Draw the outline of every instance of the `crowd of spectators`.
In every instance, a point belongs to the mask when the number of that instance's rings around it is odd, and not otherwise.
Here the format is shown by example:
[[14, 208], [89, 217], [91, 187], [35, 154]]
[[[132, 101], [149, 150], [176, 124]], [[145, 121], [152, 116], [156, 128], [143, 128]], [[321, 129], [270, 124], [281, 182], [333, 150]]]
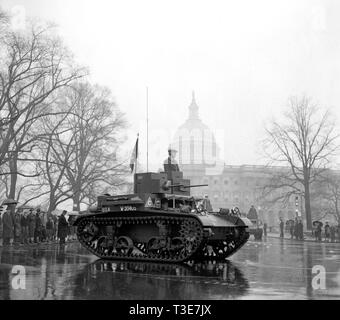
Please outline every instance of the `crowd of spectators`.
[[324, 228], [322, 223], [318, 222], [314, 223], [313, 230], [313, 234], [315, 238], [316, 241], [322, 241], [323, 237], [325, 242], [340, 242], [340, 225], [330, 225], [328, 221], [327, 220], [324, 226]]
[[0, 245], [14, 245], [35, 244], [53, 242], [59, 242], [63, 245], [66, 241], [75, 239], [75, 228], [73, 225], [74, 216], [67, 214], [67, 211], [63, 211], [59, 216], [45, 212], [39, 208], [27, 207], [17, 207], [17, 202], [13, 200], [7, 199], [1, 204], [0, 219]]
[[[313, 224], [312, 235], [315, 239], [315, 241], [334, 242], [340, 242], [340, 225], [330, 225], [328, 221], [325, 222], [325, 226], [321, 221], [315, 221]], [[288, 220], [284, 223], [283, 219], [280, 217], [280, 237], [284, 238], [284, 231], [290, 234], [290, 238], [298, 240], [304, 240], [305, 236], [304, 235], [304, 227], [301, 219], [296, 218], [295, 220]]]

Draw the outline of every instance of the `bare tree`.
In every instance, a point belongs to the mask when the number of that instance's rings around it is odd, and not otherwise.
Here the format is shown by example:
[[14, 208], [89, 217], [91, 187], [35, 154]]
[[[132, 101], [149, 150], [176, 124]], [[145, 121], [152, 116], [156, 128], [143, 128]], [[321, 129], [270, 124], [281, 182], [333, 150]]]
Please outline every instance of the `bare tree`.
[[314, 105], [309, 98], [304, 97], [300, 99], [295, 97], [289, 100], [289, 107], [281, 122], [273, 121], [266, 130], [266, 138], [264, 141], [264, 151], [271, 164], [275, 163], [286, 166], [288, 170], [280, 172], [273, 177], [270, 184], [268, 185], [267, 190], [281, 190], [281, 197], [288, 197], [292, 194], [298, 194], [303, 196], [307, 224], [307, 228], [311, 230], [312, 224], [312, 218], [310, 193], [311, 185], [328, 166], [333, 156], [335, 155], [338, 148], [337, 142], [338, 136], [335, 131], [335, 123], [329, 111], [321, 113], [321, 109]]
[[[1, 175], [0, 173], [0, 200], [4, 198], [8, 198], [8, 189], [9, 191], [8, 185], [9, 187], [8, 178], [9, 178], [8, 175]], [[0, 167], [0, 172], [1, 174], [2, 170], [7, 170], [4, 168]]]
[[312, 205], [318, 213], [318, 219], [321, 219], [327, 216], [334, 216], [335, 220], [340, 224], [340, 172], [336, 170], [326, 170], [320, 177], [313, 187], [312, 192], [313, 198]]
[[76, 147], [76, 143], [75, 138], [69, 128], [69, 121], [66, 119], [71, 115], [68, 113], [59, 114], [58, 120], [46, 117], [40, 127], [41, 132], [46, 133], [46, 135], [42, 135], [39, 140], [40, 157], [45, 160], [37, 162], [37, 166], [41, 172], [38, 182], [39, 182], [38, 187], [41, 191], [37, 193], [36, 198], [43, 196], [48, 195], [48, 212], [51, 212], [56, 209], [58, 205], [72, 197], [71, 190], [65, 178], [66, 172], [74, 160], [74, 154]]
[[72, 156], [73, 161], [66, 169], [66, 177], [71, 187], [73, 196], [74, 210], [79, 211], [81, 202], [91, 203], [93, 198], [93, 192], [99, 193], [102, 190], [113, 190], [125, 183], [125, 175], [128, 173], [126, 164], [117, 158], [117, 151], [119, 147], [119, 135], [125, 124], [123, 115], [117, 107], [112, 98], [110, 90], [99, 86], [93, 86], [87, 83], [79, 83], [70, 90], [68, 96], [69, 103], [74, 106], [74, 113], [69, 119], [69, 124], [76, 147]]
[[6, 29], [8, 27], [9, 17], [8, 19], [8, 15], [0, 6], [0, 37], [5, 33]]
[[[11, 175], [11, 185], [9, 194], [10, 198], [15, 198], [17, 179], [18, 175], [30, 176], [24, 172], [22, 165], [18, 171], [18, 161], [28, 161], [26, 155], [31, 153], [36, 146], [35, 141], [42, 135], [35, 127], [40, 119], [49, 116], [53, 117], [56, 113], [51, 106], [59, 91], [84, 75], [84, 70], [73, 66], [71, 55], [58, 38], [54, 35], [53, 28], [49, 27], [44, 28], [31, 25], [28, 32], [24, 35], [12, 31], [8, 32], [1, 45], [3, 50], [0, 54], [4, 56], [0, 68], [0, 106], [1, 126], [0, 133], [1, 137], [0, 148], [0, 165], [8, 162], [10, 171], [6, 173]], [[29, 157], [29, 161], [35, 160]]]

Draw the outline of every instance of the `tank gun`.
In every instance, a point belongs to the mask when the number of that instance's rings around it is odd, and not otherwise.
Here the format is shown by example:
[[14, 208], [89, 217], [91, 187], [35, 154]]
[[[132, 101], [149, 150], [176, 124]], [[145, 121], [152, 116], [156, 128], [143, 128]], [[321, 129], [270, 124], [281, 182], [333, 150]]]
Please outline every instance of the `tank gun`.
[[173, 184], [175, 185], [170, 185], [167, 187], [179, 187], [188, 188], [201, 187], [208, 186], [208, 184], [191, 185], [178, 184]]
[[204, 187], [208, 186], [208, 184], [199, 184], [195, 185], [177, 184], [171, 184], [169, 180], [168, 182], [164, 183], [162, 187], [164, 191], [165, 190], [173, 190], [173, 188], [178, 188], [180, 190], [182, 188], [187, 189], [185, 188], [191, 189], [189, 188]]

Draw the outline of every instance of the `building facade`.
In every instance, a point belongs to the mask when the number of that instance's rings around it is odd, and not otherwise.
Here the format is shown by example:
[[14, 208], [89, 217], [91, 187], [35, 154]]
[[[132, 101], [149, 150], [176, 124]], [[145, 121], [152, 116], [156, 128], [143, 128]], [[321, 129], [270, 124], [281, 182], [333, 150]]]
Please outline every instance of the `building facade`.
[[178, 152], [177, 158], [180, 167], [183, 172], [185, 177], [191, 180], [191, 184], [208, 184], [208, 187], [192, 188], [190, 192], [194, 195], [207, 195], [211, 200], [214, 210], [221, 208], [230, 208], [236, 206], [240, 208], [240, 211], [247, 214], [252, 204], [256, 208], [259, 218], [270, 226], [278, 226], [279, 216], [286, 220], [295, 218], [296, 214], [296, 209], [301, 210], [301, 204], [297, 209], [296, 204], [295, 197], [284, 203], [280, 201], [273, 202], [268, 199], [264, 201], [262, 195], [263, 187], [268, 179], [278, 170], [283, 170], [286, 168], [278, 167], [269, 167], [254, 165], [239, 165], [237, 166], [225, 164], [220, 158], [219, 150], [213, 133], [201, 119], [199, 115], [199, 109], [193, 92], [187, 119], [178, 129], [173, 138], [172, 145]]

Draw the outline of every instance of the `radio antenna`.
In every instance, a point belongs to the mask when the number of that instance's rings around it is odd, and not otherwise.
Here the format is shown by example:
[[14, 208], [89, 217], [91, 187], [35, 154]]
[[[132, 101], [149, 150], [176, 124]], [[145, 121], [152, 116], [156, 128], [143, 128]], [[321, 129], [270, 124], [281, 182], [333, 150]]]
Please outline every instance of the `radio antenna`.
[[146, 87], [146, 113], [147, 129], [147, 172], [149, 171], [148, 166], [148, 159], [149, 149], [148, 151], [149, 147], [148, 131], [148, 121], [149, 123], [148, 114], [148, 87]]

